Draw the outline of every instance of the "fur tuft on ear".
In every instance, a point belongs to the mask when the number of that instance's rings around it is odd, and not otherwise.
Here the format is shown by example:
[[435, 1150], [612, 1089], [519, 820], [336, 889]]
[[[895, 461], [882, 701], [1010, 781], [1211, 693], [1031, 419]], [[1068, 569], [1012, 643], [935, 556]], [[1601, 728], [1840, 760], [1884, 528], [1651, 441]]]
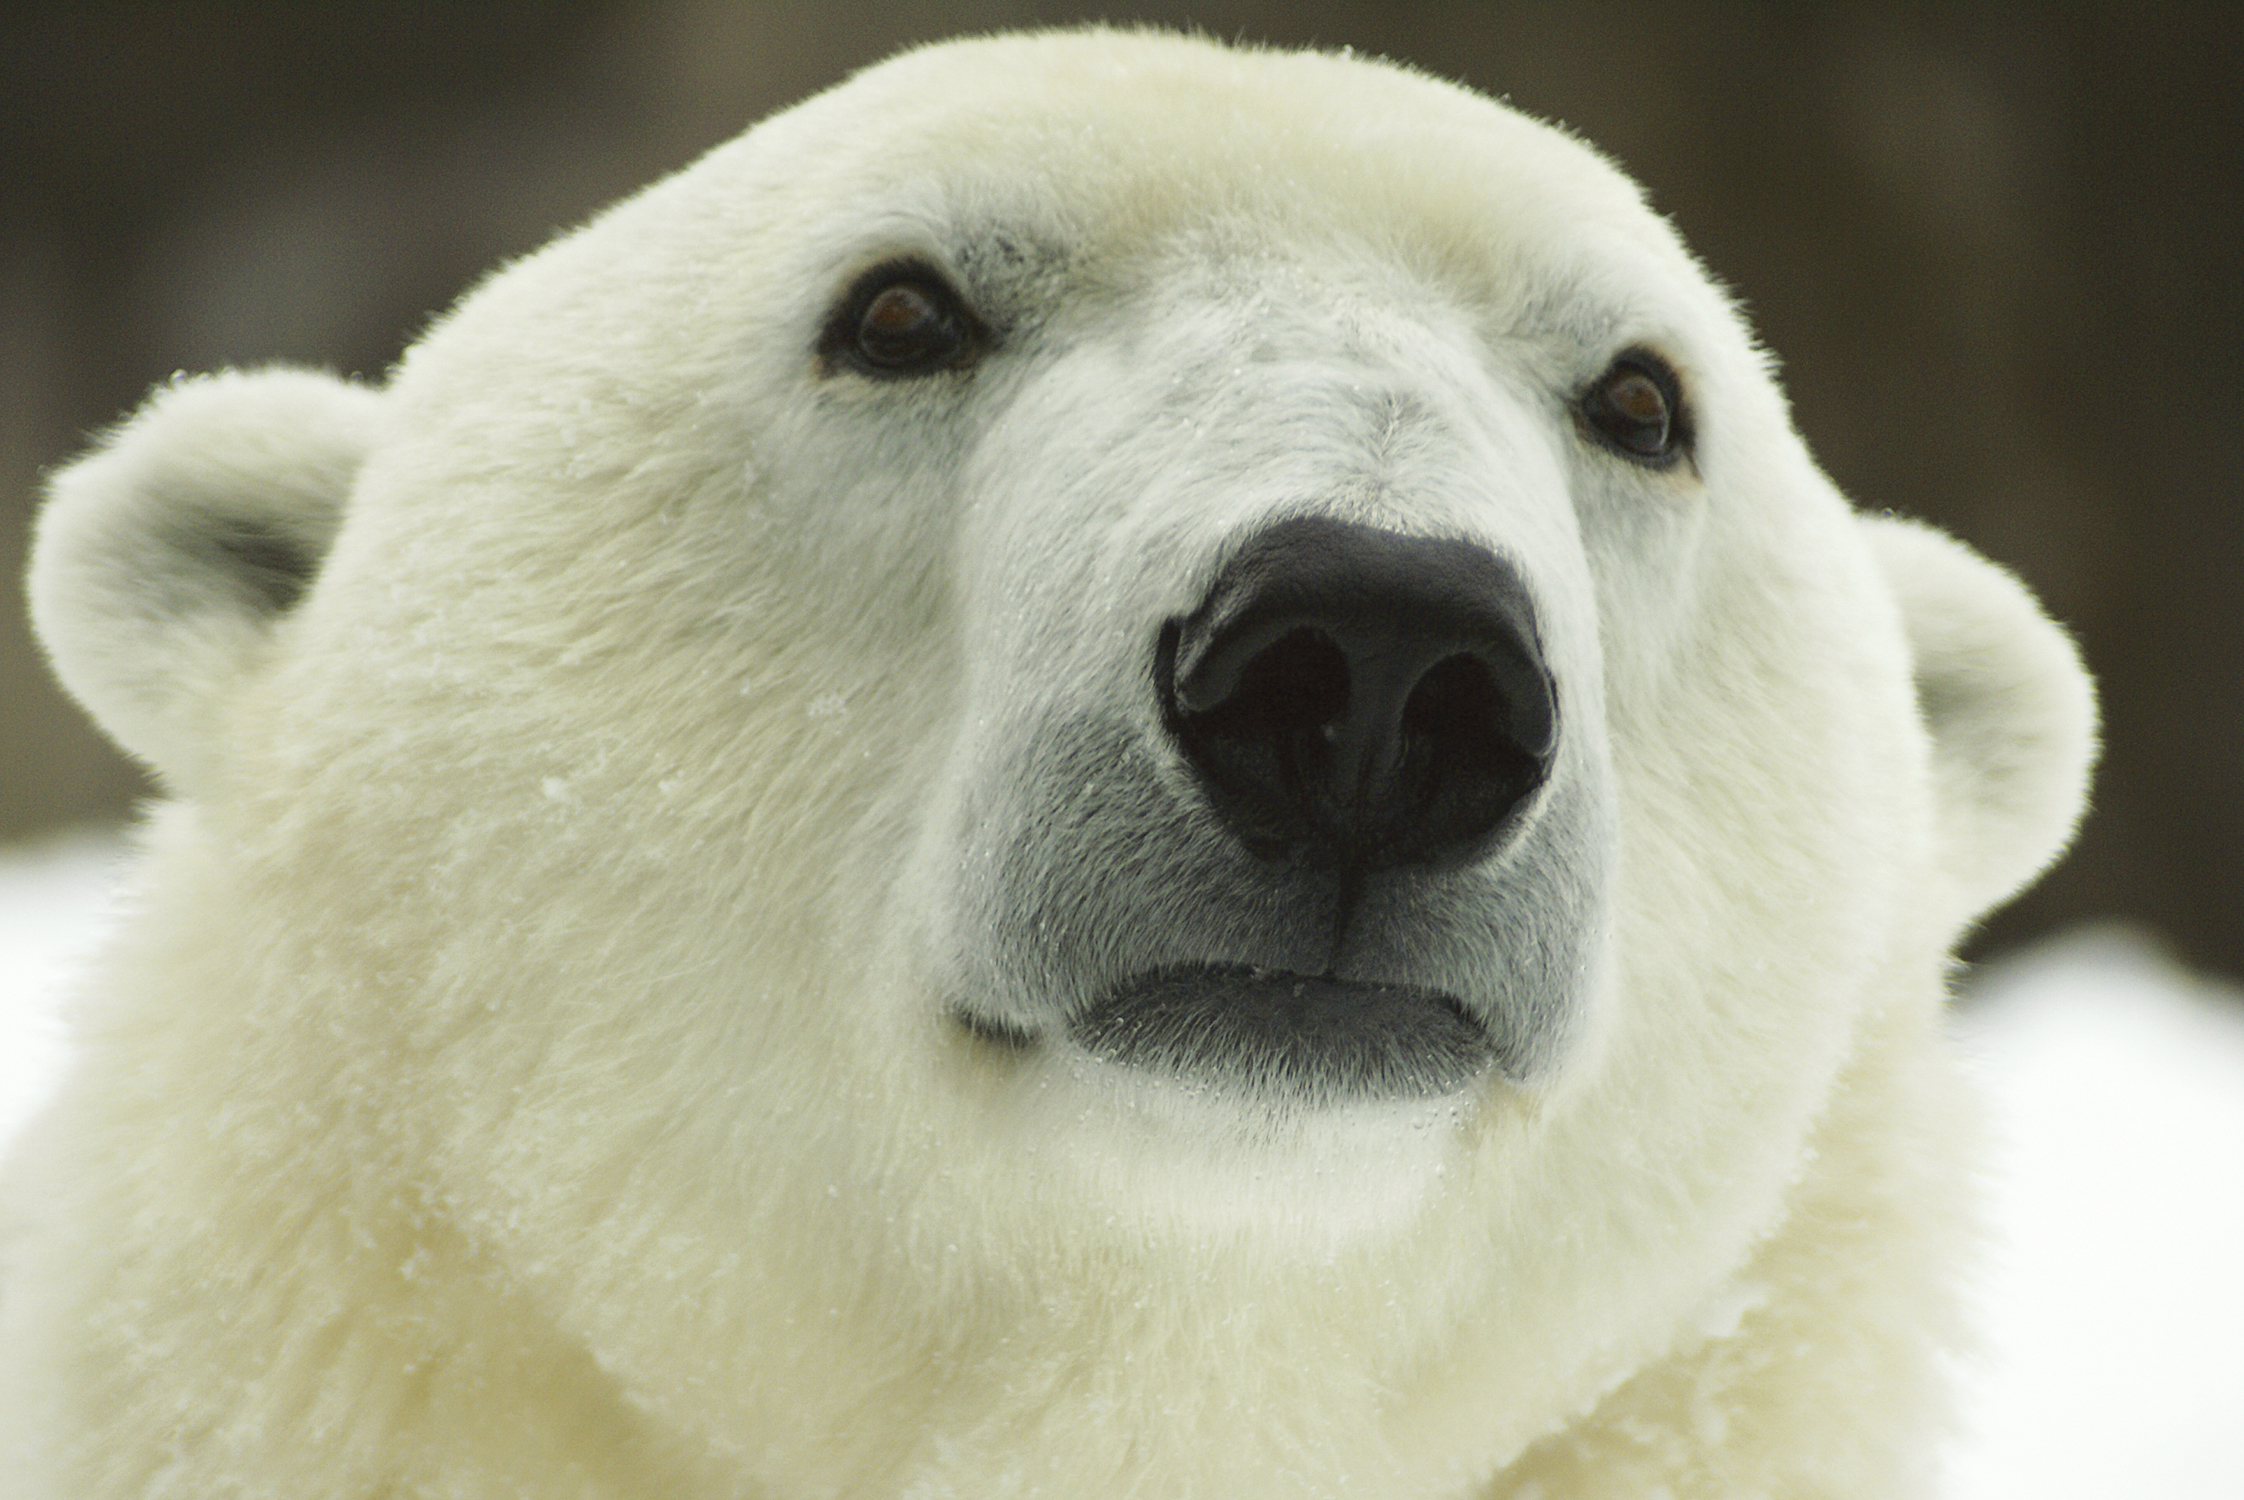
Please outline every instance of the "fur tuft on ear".
[[1902, 610], [1913, 655], [1917, 702], [1930, 738], [1942, 862], [1965, 909], [1963, 919], [1972, 921], [2029, 884], [2066, 846], [2085, 806], [2088, 778], [2097, 754], [2097, 716], [2092, 683], [2070, 638], [2042, 612], [2034, 598], [2014, 576], [1933, 527], [1889, 517], [1863, 517], [1863, 525]]
[[53, 475], [34, 543], [29, 588], [33, 620], [59, 678], [111, 737], [181, 791], [196, 790], [213, 733], [212, 711], [260, 661], [272, 626], [310, 585], [334, 538], [353, 479], [371, 442], [382, 398], [376, 391], [319, 372], [276, 368], [176, 381], [162, 388], [87, 454]]

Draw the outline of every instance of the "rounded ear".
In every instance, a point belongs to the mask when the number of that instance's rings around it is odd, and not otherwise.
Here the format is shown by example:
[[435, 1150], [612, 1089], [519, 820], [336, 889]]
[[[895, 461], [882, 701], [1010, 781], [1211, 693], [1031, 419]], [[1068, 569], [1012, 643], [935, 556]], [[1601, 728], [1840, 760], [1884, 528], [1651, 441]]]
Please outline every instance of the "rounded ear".
[[60, 679], [110, 736], [180, 791], [195, 791], [214, 735], [213, 711], [262, 658], [272, 628], [309, 586], [335, 536], [344, 503], [372, 437], [381, 399], [377, 392], [316, 371], [271, 369], [173, 381], [52, 479], [36, 531], [28, 588], [35, 627]]
[[1862, 517], [1861, 522], [1901, 609], [1913, 657], [1917, 704], [1930, 739], [1940, 857], [1971, 921], [2031, 883], [2065, 848], [2084, 808], [2088, 777], [2097, 754], [2097, 716], [2092, 684], [2069, 637], [2042, 612], [2034, 598], [2014, 576], [1933, 527], [1889, 517]]

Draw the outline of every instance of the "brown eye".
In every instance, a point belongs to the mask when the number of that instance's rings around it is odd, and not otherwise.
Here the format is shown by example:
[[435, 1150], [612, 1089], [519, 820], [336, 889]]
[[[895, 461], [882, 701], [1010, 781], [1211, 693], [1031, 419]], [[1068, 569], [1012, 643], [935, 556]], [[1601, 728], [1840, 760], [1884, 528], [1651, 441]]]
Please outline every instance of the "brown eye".
[[918, 261], [899, 261], [880, 266], [860, 277], [832, 314], [819, 343], [830, 368], [843, 365], [877, 378], [904, 378], [962, 366], [979, 350], [983, 329], [940, 273]]
[[1670, 365], [1648, 350], [1632, 349], [1622, 354], [1584, 393], [1577, 404], [1580, 418], [1593, 437], [1622, 456], [1650, 467], [1665, 468], [1688, 446], [1679, 383]]

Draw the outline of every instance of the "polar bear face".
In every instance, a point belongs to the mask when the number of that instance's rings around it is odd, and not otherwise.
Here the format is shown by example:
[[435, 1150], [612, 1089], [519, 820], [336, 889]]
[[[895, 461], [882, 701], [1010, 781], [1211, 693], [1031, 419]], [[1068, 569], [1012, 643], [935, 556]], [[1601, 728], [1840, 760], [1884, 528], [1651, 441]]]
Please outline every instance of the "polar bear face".
[[[776, 119], [480, 287], [375, 392], [281, 371], [179, 385], [56, 483], [34, 584], [41, 625], [66, 681], [184, 800], [154, 831], [139, 983], [184, 965], [215, 1028], [313, 1037], [252, 1098], [348, 1097], [365, 1159], [408, 1178], [645, 1406], [712, 1433], [801, 1427], [759, 1461], [839, 1472], [815, 1444], [877, 1398], [905, 1449], [965, 1388], [898, 1374], [940, 1356], [1026, 1401], [1020, 1350], [1193, 1349], [1170, 1397], [1311, 1326], [1336, 1390], [1448, 1371], [1414, 1442], [1482, 1473], [1656, 1353], [1776, 1224], [1873, 1018], [1937, 1006], [1940, 962], [1961, 927], [2052, 858], [2076, 815], [2092, 716], [2071, 651], [2010, 579], [1925, 530], [1855, 515], [1814, 467], [1736, 313], [1626, 180], [1582, 144], [1466, 93], [1364, 61], [1093, 33], [975, 42], [910, 54]], [[1384, 1452], [1374, 1416], [1330, 1414], [1336, 1454]]]

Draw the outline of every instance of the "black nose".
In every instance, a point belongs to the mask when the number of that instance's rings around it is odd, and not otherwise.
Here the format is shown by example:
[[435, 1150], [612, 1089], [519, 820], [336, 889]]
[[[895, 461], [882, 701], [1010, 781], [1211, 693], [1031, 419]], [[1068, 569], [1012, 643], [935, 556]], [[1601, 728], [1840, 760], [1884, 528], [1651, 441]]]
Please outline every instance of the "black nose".
[[1278, 523], [1246, 544], [1191, 615], [1164, 624], [1154, 666], [1167, 724], [1225, 823], [1256, 856], [1281, 862], [1364, 873], [1406, 864], [1448, 865], [1474, 859], [1494, 845], [1514, 812], [1546, 777], [1557, 741], [1557, 708], [1525, 585], [1511, 564], [1468, 542], [1403, 535], [1326, 518], [1306, 517]]

